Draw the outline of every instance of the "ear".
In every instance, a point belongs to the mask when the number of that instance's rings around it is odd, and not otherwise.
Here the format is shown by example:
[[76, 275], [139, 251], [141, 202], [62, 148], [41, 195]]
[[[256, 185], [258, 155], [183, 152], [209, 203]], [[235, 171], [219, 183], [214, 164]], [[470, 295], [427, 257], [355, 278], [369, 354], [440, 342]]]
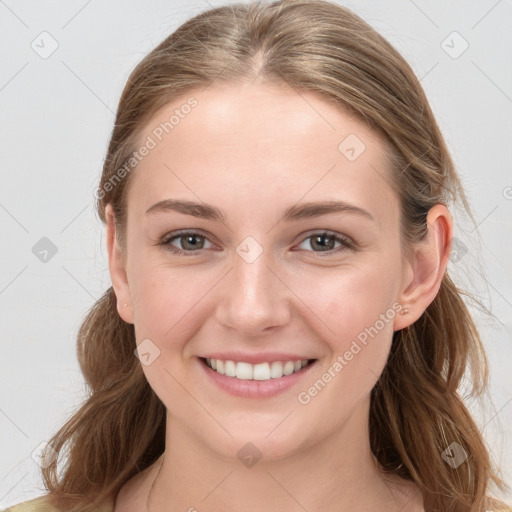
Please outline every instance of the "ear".
[[394, 327], [395, 331], [405, 328], [415, 322], [423, 313], [436, 296], [440, 288], [442, 280], [445, 274], [451, 251], [453, 232], [453, 221], [448, 209], [443, 204], [437, 204], [429, 210], [427, 217], [427, 234], [424, 240], [414, 245], [404, 273], [405, 277], [400, 295], [398, 300], [406, 312], [395, 316]]
[[106, 239], [109, 263], [109, 269], [112, 283], [117, 299], [117, 310], [122, 319], [128, 323], [133, 323], [133, 318], [132, 299], [126, 272], [126, 256], [119, 244], [116, 235], [116, 225], [114, 213], [111, 204], [107, 204], [105, 211], [106, 221]]

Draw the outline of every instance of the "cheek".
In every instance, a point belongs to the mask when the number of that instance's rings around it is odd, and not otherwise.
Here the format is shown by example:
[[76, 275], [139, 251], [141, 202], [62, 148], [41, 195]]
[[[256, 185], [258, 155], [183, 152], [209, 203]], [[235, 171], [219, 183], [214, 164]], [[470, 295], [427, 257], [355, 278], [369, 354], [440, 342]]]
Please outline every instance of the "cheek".
[[348, 400], [354, 400], [370, 391], [385, 365], [390, 350], [393, 333], [393, 321], [399, 310], [399, 304], [395, 301], [399, 287], [400, 267], [399, 260], [391, 255], [385, 258], [382, 254], [362, 265], [344, 269], [337, 269], [327, 278], [318, 281], [317, 293], [307, 292], [307, 287], [303, 285], [301, 292], [303, 297], [308, 296], [311, 309], [316, 312], [328, 329], [323, 331], [327, 333], [322, 339], [329, 353], [323, 365], [324, 377], [319, 385], [327, 384], [332, 391], [324, 394], [329, 395], [336, 390]]
[[150, 364], [146, 364], [141, 357], [142, 368], [151, 387], [167, 407], [184, 415], [190, 398], [184, 390], [181, 384], [187, 381], [187, 366], [183, 364], [184, 355], [191, 350], [189, 340], [194, 339], [198, 330], [206, 320], [209, 314], [204, 307], [208, 293], [219, 279], [210, 272], [194, 268], [171, 268], [160, 260], [151, 262], [150, 258], [141, 258], [137, 261], [134, 257], [132, 286], [134, 297], [134, 324], [137, 344], [146, 343], [151, 359]]
[[[321, 340], [328, 346], [329, 353], [318, 372], [309, 382], [305, 382], [297, 397], [297, 402], [304, 407], [305, 421], [311, 421], [310, 429], [314, 428], [315, 422], [313, 418], [324, 416], [325, 430], [334, 429], [370, 394], [385, 366], [391, 346], [393, 333], [393, 322], [398, 309], [391, 292], [393, 284], [383, 277], [380, 281], [375, 281], [376, 276], [369, 272], [362, 275], [345, 276], [331, 282], [326, 288], [328, 297], [324, 297], [321, 311], [323, 321], [335, 332]], [[327, 416], [324, 411], [330, 411]]]
[[131, 288], [134, 299], [134, 321], [137, 339], [150, 338], [167, 350], [179, 349], [192, 336], [193, 332], [188, 332], [198, 320], [196, 316], [202, 312], [201, 302], [208, 294], [218, 280], [218, 276], [214, 275], [208, 269], [198, 266], [186, 267], [170, 267], [161, 257], [155, 258], [147, 257], [133, 258], [131, 268]]
[[[363, 262], [328, 270], [322, 274], [317, 274], [316, 279], [305, 279], [304, 274], [294, 284], [298, 294], [328, 329], [326, 339], [334, 352], [343, 350], [350, 341], [376, 324], [387, 335], [391, 335], [394, 316], [398, 307], [396, 301], [400, 280], [400, 264], [397, 258], [380, 254]], [[384, 327], [381, 321], [382, 315], [386, 315]]]

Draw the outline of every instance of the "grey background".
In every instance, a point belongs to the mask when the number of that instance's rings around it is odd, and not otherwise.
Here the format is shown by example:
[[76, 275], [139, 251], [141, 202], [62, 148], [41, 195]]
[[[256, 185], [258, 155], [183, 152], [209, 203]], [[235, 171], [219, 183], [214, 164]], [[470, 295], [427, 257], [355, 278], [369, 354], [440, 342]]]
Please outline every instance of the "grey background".
[[[130, 71], [144, 55], [188, 18], [221, 1], [143, 1], [109, 0], [28, 1], [0, 0], [0, 97], [2, 117], [0, 140], [1, 167], [0, 212], [2, 259], [0, 280], [1, 320], [0, 405], [0, 508], [35, 497], [44, 492], [37, 463], [30, 454], [58, 429], [84, 396], [84, 385], [75, 357], [75, 337], [83, 315], [110, 284], [102, 225], [93, 210], [93, 191], [99, 177], [119, 97]], [[409, 61], [426, 91], [468, 193], [479, 230], [457, 216], [457, 251], [449, 266], [458, 284], [471, 292], [493, 311], [494, 317], [475, 312], [490, 361], [490, 401], [469, 404], [507, 482], [512, 483], [511, 427], [512, 423], [512, 351], [511, 336], [512, 282], [510, 266], [512, 259], [512, 178], [511, 174], [512, 108], [512, 3], [505, 0], [430, 2], [417, 0], [375, 1], [342, 2], [379, 30]], [[51, 50], [52, 38], [59, 46], [47, 59], [37, 53]], [[43, 254], [47, 236], [58, 252]]]

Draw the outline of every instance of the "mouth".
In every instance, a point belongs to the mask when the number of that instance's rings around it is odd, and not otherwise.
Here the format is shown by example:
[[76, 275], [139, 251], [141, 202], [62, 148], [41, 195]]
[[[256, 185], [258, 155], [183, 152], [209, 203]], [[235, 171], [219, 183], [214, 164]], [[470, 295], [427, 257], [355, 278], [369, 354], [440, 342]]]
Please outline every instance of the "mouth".
[[210, 383], [220, 390], [234, 396], [249, 399], [268, 399], [279, 395], [298, 386], [306, 377], [315, 366], [317, 359], [301, 359], [260, 362], [253, 364], [247, 362], [198, 357], [197, 360], [207, 379], [206, 385], [210, 388]]
[[268, 351], [254, 352], [247, 352], [234, 351], [222, 353], [207, 353], [195, 357], [200, 372], [205, 378], [204, 382], [207, 392], [212, 392], [216, 389], [233, 396], [250, 399], [265, 399], [276, 397], [294, 389], [298, 392], [308, 384], [305, 379], [309, 381], [308, 376], [320, 362], [319, 359], [305, 357], [301, 354], [290, 352], [273, 352]]
[[256, 364], [252, 364], [248, 362], [199, 357], [200, 361], [211, 370], [223, 376], [235, 379], [247, 381], [269, 381], [275, 379], [281, 379], [299, 373], [305, 368], [311, 366], [317, 359], [310, 359], [264, 362]]

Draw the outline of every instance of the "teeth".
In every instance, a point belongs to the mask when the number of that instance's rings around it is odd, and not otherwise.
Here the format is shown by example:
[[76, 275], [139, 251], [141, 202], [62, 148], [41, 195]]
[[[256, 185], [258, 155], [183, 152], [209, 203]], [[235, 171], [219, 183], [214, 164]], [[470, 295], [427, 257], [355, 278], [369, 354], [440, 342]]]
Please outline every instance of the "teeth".
[[[239, 379], [248, 380], [253, 379], [253, 367], [250, 363], [237, 362], [236, 367], [234, 375], [231, 375]], [[227, 361], [226, 364], [231, 363], [235, 366], [235, 363], [231, 361]]]
[[287, 376], [288, 375], [292, 374], [294, 371], [295, 366], [294, 362], [290, 361], [287, 361], [283, 366], [283, 375]]
[[225, 375], [229, 377], [235, 377], [236, 375], [236, 364], [232, 361], [228, 361], [230, 360], [224, 362], [224, 367]]
[[282, 377], [283, 373], [282, 363], [280, 361], [276, 361], [271, 363], [270, 368], [270, 374], [271, 378], [278, 378]]
[[246, 362], [236, 362], [229, 360], [224, 361], [220, 360], [207, 358], [206, 362], [209, 367], [221, 374], [243, 380], [269, 380], [272, 378], [280, 378], [299, 371], [308, 364], [308, 359], [292, 361], [275, 361], [269, 364], [267, 362], [254, 365]]

